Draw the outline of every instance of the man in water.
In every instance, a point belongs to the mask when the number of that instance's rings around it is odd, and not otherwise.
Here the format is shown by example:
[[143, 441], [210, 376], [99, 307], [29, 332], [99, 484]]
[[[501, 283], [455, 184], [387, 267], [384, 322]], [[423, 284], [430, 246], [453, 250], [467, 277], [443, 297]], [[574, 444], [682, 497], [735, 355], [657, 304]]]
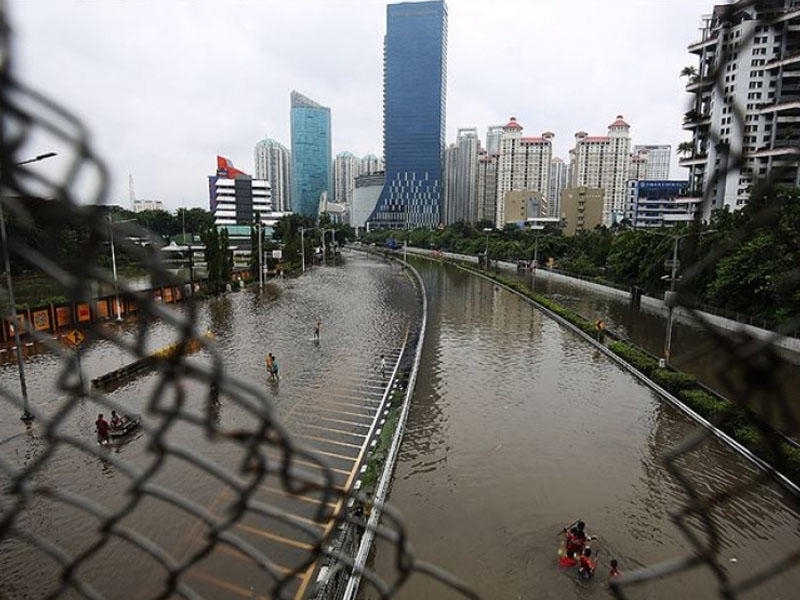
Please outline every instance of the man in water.
[[317, 344], [320, 340], [321, 321], [317, 320], [314, 332], [314, 339]]
[[580, 558], [580, 568], [579, 572], [582, 579], [590, 579], [593, 577], [596, 566], [596, 562], [591, 559], [592, 552], [590, 547], [586, 547]]
[[108, 422], [104, 419], [103, 414], [99, 414], [97, 419], [95, 423], [96, 427], [98, 442], [101, 444], [105, 443], [109, 443], [109, 426]]
[[616, 578], [621, 576], [621, 573], [618, 568], [618, 563], [616, 559], [612, 559], [610, 562], [609, 578]]
[[578, 562], [575, 558], [575, 554], [573, 550], [567, 550], [565, 555], [560, 557], [558, 564], [559, 569], [563, 570], [570, 569], [576, 566]]

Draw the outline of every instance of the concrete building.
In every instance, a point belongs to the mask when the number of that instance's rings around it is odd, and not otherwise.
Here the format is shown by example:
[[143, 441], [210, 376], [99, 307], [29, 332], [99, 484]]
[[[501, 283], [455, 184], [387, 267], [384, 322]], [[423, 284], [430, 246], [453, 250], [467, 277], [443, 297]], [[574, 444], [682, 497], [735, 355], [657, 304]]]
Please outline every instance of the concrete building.
[[333, 200], [335, 203], [348, 205], [351, 203], [355, 187], [355, 179], [359, 172], [360, 161], [356, 156], [349, 152], [341, 152], [335, 157], [333, 168], [333, 181], [334, 193]]
[[291, 211], [291, 155], [288, 149], [276, 140], [266, 137], [255, 145], [254, 153], [255, 167], [255, 179], [267, 180], [271, 183], [273, 207], [279, 211]]
[[[506, 222], [504, 211], [504, 200], [506, 192], [513, 190], [533, 190], [541, 192], [543, 201], [547, 205], [550, 182], [550, 164], [552, 157], [552, 140], [554, 133], [544, 132], [541, 137], [522, 137], [523, 128], [513, 116], [504, 127], [500, 142], [498, 169], [496, 226], [501, 229]], [[546, 205], [544, 210], [548, 210]]]
[[444, 224], [450, 224], [460, 221], [471, 223], [477, 222], [477, 202], [476, 198], [477, 180], [478, 154], [480, 147], [477, 128], [459, 128], [457, 132], [456, 143], [448, 147], [445, 154], [445, 183]]
[[504, 224], [511, 223], [515, 223], [521, 227], [530, 219], [538, 219], [546, 216], [546, 204], [543, 198], [543, 194], [537, 190], [513, 190], [505, 193], [504, 198], [504, 212], [506, 220]]
[[384, 184], [385, 178], [384, 173], [371, 173], [373, 174], [361, 175], [355, 178], [355, 186], [353, 198], [349, 213], [349, 222], [352, 227], [357, 230], [363, 230], [366, 226], [368, 218], [376, 206]]
[[561, 215], [564, 235], [571, 236], [581, 231], [589, 231], [603, 223], [603, 213], [605, 202], [605, 191], [601, 188], [592, 188], [584, 186], [566, 188], [562, 190], [561, 201]]
[[239, 175], [235, 179], [219, 178], [215, 181], [216, 193], [216, 205], [213, 212], [215, 225], [219, 226], [243, 224], [251, 224], [254, 220], [257, 212], [264, 222], [272, 211], [270, 183], [265, 180], [254, 179], [248, 175]]
[[673, 226], [677, 223], [691, 222], [695, 217], [695, 213], [700, 207], [701, 199], [687, 196], [688, 181], [645, 181], [628, 181], [628, 205], [626, 213], [626, 217], [634, 228], [645, 228], [652, 227], [656, 228]]
[[164, 205], [162, 201], [154, 200], [133, 200], [133, 211], [137, 213], [148, 210], [165, 210]]
[[476, 198], [477, 210], [476, 221], [491, 221], [494, 225], [496, 216], [498, 171], [499, 154], [489, 154], [484, 151], [479, 151], [478, 159], [477, 172]]
[[662, 144], [647, 144], [645, 145], [633, 145], [633, 154], [634, 156], [646, 153], [647, 157], [647, 166], [645, 175], [642, 179], [664, 181], [669, 180], [669, 176], [671, 156], [671, 146]]
[[567, 186], [567, 178], [568, 170], [567, 166], [561, 158], [557, 157], [553, 157], [550, 164], [550, 181], [548, 191], [549, 217], [558, 217], [560, 214], [560, 198], [562, 190]]
[[640, 150], [639, 152], [635, 152], [631, 155], [630, 160], [628, 180], [642, 180], [646, 179], [649, 165], [649, 152], [646, 150]]
[[292, 170], [291, 174], [292, 190], [291, 196], [293, 212], [317, 218], [320, 195], [325, 191], [329, 196], [332, 192], [331, 127], [331, 110], [295, 91], [291, 91], [291, 150]]
[[[702, 17], [701, 40], [688, 46], [689, 52], [697, 57], [696, 72], [690, 76], [686, 89], [693, 96], [691, 109], [686, 113], [683, 128], [692, 133], [691, 148], [678, 163], [689, 169], [689, 184], [693, 195], [700, 197], [708, 190], [708, 201], [703, 207], [703, 218], [708, 219], [712, 210], [726, 206], [732, 209], [740, 208], [748, 201], [752, 187], [759, 180], [769, 177], [773, 183], [800, 185], [800, 140], [797, 132], [800, 119], [800, 11], [795, 0], [755, 0], [714, 6], [712, 14]], [[735, 110], [742, 111], [740, 119]]]
[[630, 125], [624, 121], [622, 115], [618, 115], [615, 121], [608, 126], [608, 134], [604, 136], [589, 136], [585, 131], [580, 131], [575, 134], [575, 147], [570, 151], [571, 173], [570, 187], [600, 188], [604, 191], [603, 224], [610, 225], [624, 216], [630, 165]]
[[404, 228], [407, 222], [413, 227], [434, 227], [440, 225], [443, 196], [443, 165], [445, 133], [447, 31], [447, 7], [443, 0], [424, 2], [405, 2], [387, 5], [386, 34], [384, 38], [384, 153], [386, 164], [386, 180], [379, 202], [369, 220], [374, 226], [386, 228]]
[[385, 169], [384, 161], [373, 154], [369, 154], [359, 159], [359, 166], [357, 176], [362, 175], [367, 175], [375, 173], [383, 173]]
[[500, 146], [500, 140], [505, 126], [501, 124], [499, 125], [495, 125], [487, 127], [486, 142], [486, 150], [489, 155], [494, 154], [499, 152]]

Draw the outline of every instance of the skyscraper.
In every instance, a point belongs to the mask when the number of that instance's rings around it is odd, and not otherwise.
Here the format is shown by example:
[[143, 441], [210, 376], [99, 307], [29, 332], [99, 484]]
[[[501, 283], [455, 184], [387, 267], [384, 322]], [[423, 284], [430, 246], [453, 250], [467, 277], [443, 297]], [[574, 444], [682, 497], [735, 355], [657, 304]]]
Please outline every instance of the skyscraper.
[[325, 191], [329, 198], [332, 193], [331, 178], [331, 161], [332, 157], [331, 144], [331, 116], [330, 109], [317, 103], [296, 91], [291, 91], [291, 117], [292, 207], [294, 212], [317, 218], [320, 195]]
[[255, 175], [256, 179], [269, 181], [271, 185], [273, 209], [279, 211], [291, 211], [290, 191], [291, 173], [291, 159], [289, 150], [274, 139], [265, 138], [256, 144], [254, 151]]
[[358, 175], [367, 175], [384, 172], [385, 168], [384, 161], [373, 154], [367, 154], [359, 160], [359, 164]]
[[476, 197], [479, 142], [477, 128], [459, 128], [457, 132], [456, 143], [447, 148], [445, 159], [446, 172], [445, 183], [445, 198], [443, 216], [443, 222], [448, 225], [460, 221], [474, 223], [477, 219], [477, 201]]
[[441, 220], [443, 154], [444, 150], [447, 20], [447, 8], [442, 0], [426, 2], [391, 4], [387, 6], [387, 31], [384, 40], [384, 153], [386, 164], [386, 181], [378, 203], [369, 220], [373, 227], [403, 228], [408, 220], [410, 226], [437, 226]]
[[334, 192], [333, 201], [342, 204], [349, 204], [352, 202], [355, 185], [355, 179], [359, 174], [359, 160], [356, 156], [349, 152], [342, 152], [336, 155], [334, 162], [333, 170]]
[[500, 124], [487, 127], [486, 142], [486, 150], [489, 155], [491, 155], [499, 152], [501, 138], [503, 133], [504, 125]]
[[553, 157], [551, 161], [550, 168], [549, 195], [548, 193], [549, 205], [549, 213], [551, 217], [561, 218], [560, 204], [561, 192], [567, 185], [567, 167], [562, 159], [558, 157]]
[[633, 150], [634, 155], [640, 154], [643, 150], [647, 152], [647, 159], [646, 180], [656, 180], [663, 181], [669, 179], [669, 175], [671, 155], [671, 146], [662, 144], [650, 144], [646, 145], [634, 145]]

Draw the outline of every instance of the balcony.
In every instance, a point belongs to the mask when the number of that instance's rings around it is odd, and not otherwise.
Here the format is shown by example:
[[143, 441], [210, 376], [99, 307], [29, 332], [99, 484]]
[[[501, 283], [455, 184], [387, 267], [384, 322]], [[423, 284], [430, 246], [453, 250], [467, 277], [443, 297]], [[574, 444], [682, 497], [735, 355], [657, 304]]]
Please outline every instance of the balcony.
[[792, 100], [763, 106], [757, 110], [757, 114], [764, 114], [776, 112], [786, 112], [794, 110], [800, 110], [800, 100]]
[[686, 86], [686, 92], [695, 92], [712, 87], [714, 86], [715, 80], [713, 77], [707, 77], [690, 81]]
[[695, 154], [694, 156], [679, 159], [679, 166], [685, 167], [697, 165], [705, 164], [708, 158], [708, 154]]
[[699, 54], [702, 53], [703, 49], [713, 47], [717, 42], [717, 37], [713, 36], [689, 45], [686, 49], [691, 53], [695, 53]]
[[711, 114], [696, 114], [688, 115], [684, 118], [682, 129], [686, 130], [690, 130], [701, 127], [708, 127], [711, 123]]
[[785, 58], [767, 63], [763, 68], [771, 70], [789, 65], [796, 64], [800, 64], [800, 52], [792, 55]]

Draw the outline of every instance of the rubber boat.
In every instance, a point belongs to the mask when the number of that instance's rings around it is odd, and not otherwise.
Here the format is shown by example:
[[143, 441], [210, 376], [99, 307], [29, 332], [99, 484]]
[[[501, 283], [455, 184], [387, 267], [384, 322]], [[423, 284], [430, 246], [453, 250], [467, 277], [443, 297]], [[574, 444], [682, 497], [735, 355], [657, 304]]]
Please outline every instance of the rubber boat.
[[138, 427], [141, 420], [141, 416], [137, 414], [132, 415], [124, 415], [123, 417], [124, 421], [122, 425], [118, 427], [109, 427], [108, 434], [110, 438], [122, 438]]

